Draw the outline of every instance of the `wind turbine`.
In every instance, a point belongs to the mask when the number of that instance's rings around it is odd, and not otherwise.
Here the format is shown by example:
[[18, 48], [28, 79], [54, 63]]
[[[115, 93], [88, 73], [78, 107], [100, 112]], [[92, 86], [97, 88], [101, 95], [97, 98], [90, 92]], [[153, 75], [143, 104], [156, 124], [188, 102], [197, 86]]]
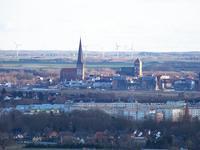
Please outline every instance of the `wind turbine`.
[[105, 57], [105, 52], [103, 47], [101, 47], [102, 53], [102, 59], [106, 58]]
[[15, 46], [15, 50], [17, 51], [16, 54], [16, 58], [20, 57], [19, 56], [19, 49], [18, 48], [23, 44], [20, 44], [16, 42], [14, 42]]
[[131, 48], [130, 49], [131, 53], [130, 57], [131, 55], [131, 59], [133, 59], [134, 51], [133, 44], [131, 44]]
[[117, 42], [115, 46], [116, 48], [117, 54], [117, 58], [119, 58], [119, 48], [120, 46]]
[[85, 52], [85, 58], [87, 58], [88, 54], [88, 53], [87, 49], [88, 45], [83, 45], [83, 48]]

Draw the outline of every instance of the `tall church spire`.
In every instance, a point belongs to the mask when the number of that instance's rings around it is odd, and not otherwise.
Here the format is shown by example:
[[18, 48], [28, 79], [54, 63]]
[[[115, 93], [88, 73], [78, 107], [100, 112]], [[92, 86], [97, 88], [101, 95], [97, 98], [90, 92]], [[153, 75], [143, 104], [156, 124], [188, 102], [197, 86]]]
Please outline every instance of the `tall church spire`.
[[80, 80], [84, 80], [84, 66], [83, 57], [82, 46], [81, 39], [80, 37], [79, 48], [78, 53], [77, 68], [77, 79]]
[[83, 62], [83, 55], [82, 48], [81, 37], [80, 39], [79, 46], [78, 57], [77, 64], [82, 64]]

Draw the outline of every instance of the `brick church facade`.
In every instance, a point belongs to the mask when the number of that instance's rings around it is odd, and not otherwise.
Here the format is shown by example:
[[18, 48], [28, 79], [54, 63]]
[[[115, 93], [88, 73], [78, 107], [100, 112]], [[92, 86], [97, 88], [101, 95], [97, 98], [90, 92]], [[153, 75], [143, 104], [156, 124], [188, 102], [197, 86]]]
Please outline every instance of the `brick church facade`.
[[63, 81], [78, 80], [84, 80], [85, 76], [84, 75], [85, 70], [83, 58], [83, 53], [81, 39], [80, 40], [79, 44], [78, 57], [76, 65], [76, 68], [62, 68], [60, 72], [60, 80]]

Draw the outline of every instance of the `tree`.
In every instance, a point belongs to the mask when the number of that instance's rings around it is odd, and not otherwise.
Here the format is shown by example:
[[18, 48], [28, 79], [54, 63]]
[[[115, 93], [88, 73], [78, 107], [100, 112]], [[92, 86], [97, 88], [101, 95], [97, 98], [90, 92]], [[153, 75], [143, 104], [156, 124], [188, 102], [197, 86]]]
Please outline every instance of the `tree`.
[[44, 100], [44, 94], [41, 92], [39, 92], [38, 95], [39, 100], [42, 101]]
[[9, 137], [8, 133], [4, 133], [0, 132], [0, 148], [3, 150], [7, 149], [6, 148], [6, 146], [10, 145], [12, 141]]
[[5, 88], [3, 88], [1, 92], [1, 96], [2, 94], [4, 96], [7, 92]]

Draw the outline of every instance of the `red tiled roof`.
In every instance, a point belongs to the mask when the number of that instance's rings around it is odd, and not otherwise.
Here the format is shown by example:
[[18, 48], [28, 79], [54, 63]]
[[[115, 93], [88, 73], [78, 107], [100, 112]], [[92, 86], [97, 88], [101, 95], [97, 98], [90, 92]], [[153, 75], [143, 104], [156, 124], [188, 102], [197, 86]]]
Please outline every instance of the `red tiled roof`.
[[72, 72], [76, 73], [77, 69], [78, 68], [63, 68], [62, 67], [61, 72], [65, 72], [72, 73]]

